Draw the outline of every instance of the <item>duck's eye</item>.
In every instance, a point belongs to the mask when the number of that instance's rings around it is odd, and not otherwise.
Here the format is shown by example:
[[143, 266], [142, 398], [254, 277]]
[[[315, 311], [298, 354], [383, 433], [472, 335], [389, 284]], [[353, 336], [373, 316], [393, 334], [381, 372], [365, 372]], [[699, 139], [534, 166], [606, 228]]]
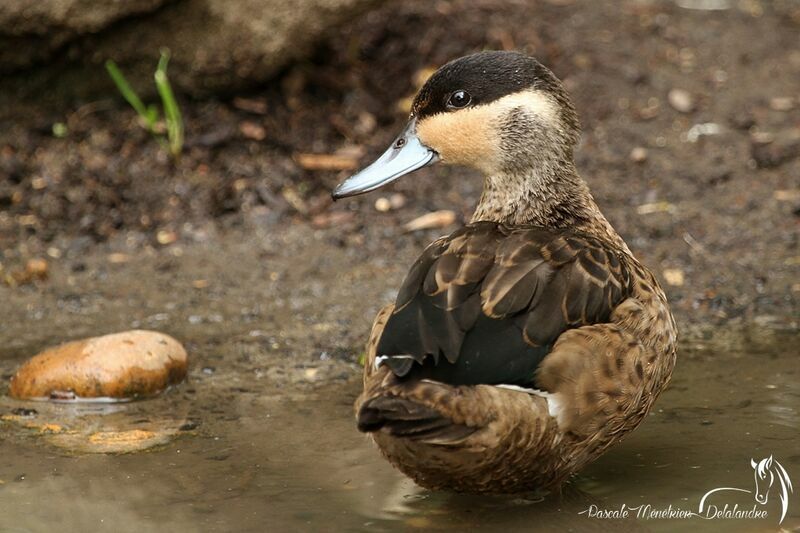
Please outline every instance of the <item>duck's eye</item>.
[[471, 98], [470, 94], [463, 90], [458, 90], [451, 94], [447, 102], [447, 107], [451, 109], [457, 109], [465, 107], [471, 102]]

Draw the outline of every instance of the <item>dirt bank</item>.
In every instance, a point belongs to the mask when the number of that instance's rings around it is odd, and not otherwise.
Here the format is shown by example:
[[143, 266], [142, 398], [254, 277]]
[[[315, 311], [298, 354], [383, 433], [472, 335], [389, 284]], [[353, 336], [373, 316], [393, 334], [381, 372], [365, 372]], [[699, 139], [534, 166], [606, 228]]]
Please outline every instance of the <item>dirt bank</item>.
[[[122, 102], [112, 99], [78, 104], [63, 111], [44, 110], [30, 101], [0, 113], [0, 274], [0, 332], [12, 357], [28, 346], [139, 325], [151, 327], [165, 320], [175, 329], [224, 329], [247, 336], [258, 330], [275, 339], [286, 357], [340, 356], [352, 362], [376, 308], [391, 299], [408, 265], [429, 240], [450, 228], [405, 235], [402, 224], [433, 209], [454, 209], [459, 223], [468, 217], [480, 191], [480, 178], [461, 169], [431, 168], [367, 197], [331, 204], [328, 194], [334, 184], [383, 148], [404, 120], [403, 102], [425, 71], [459, 55], [486, 47], [523, 49], [539, 57], [565, 81], [575, 100], [585, 130], [576, 161], [604, 210], [635, 251], [664, 281], [683, 331], [713, 330], [717, 325], [797, 328], [799, 294], [800, 152], [795, 139], [800, 133], [800, 52], [797, 48], [800, 9], [792, 2], [743, 2], [721, 11], [688, 10], [670, 2], [419, 2], [390, 3], [329, 38], [310, 59], [291, 68], [271, 84], [214, 101], [183, 101], [188, 143], [181, 161], [170, 161]], [[32, 278], [22, 271], [30, 258], [45, 258], [49, 279], [18, 286]], [[384, 213], [375, 209], [376, 198], [402, 194], [404, 206]], [[66, 137], [53, 136], [53, 123], [66, 124]], [[338, 154], [330, 161], [302, 154]]]

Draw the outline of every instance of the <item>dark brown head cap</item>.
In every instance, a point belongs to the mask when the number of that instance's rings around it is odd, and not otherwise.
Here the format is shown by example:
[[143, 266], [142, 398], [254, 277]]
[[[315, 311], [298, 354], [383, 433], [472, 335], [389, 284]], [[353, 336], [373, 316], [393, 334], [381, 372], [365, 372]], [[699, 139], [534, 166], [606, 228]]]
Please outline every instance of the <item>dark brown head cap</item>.
[[575, 110], [561, 82], [553, 73], [534, 58], [518, 52], [506, 51], [484, 51], [456, 59], [446, 64], [436, 71], [417, 94], [412, 107], [412, 115], [420, 119], [436, 114], [449, 111], [448, 102], [455, 91], [466, 91], [470, 97], [470, 106], [487, 104], [508, 95], [527, 90], [536, 90], [550, 93], [559, 105], [563, 122], [567, 129], [578, 131], [579, 127]]

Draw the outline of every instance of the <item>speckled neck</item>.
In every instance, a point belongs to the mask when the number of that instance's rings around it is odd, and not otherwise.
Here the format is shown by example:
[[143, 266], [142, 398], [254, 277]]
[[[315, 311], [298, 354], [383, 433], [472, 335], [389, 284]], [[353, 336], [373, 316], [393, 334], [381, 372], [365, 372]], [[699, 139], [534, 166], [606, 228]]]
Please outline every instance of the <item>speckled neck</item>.
[[627, 246], [602, 213], [593, 198], [586, 183], [580, 178], [572, 162], [557, 161], [552, 164], [540, 163], [536, 169], [496, 174], [485, 178], [483, 192], [471, 221], [491, 221], [512, 225], [534, 225], [562, 229], [576, 229], [614, 243], [624, 250], [629, 251]]

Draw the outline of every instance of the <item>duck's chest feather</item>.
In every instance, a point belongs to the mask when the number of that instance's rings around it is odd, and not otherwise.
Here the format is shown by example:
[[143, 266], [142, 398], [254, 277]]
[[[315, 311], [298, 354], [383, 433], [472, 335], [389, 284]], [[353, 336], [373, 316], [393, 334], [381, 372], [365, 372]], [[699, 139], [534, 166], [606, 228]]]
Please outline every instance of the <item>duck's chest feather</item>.
[[513, 384], [535, 387], [534, 375], [540, 363], [563, 332], [581, 326], [608, 322], [614, 310], [637, 290], [635, 279], [638, 265], [627, 252], [600, 238], [573, 230], [561, 230], [532, 226], [508, 226], [493, 222], [476, 222], [432, 243], [412, 267], [398, 294], [394, 310], [382, 333], [377, 347], [378, 363], [388, 365], [397, 376], [404, 378], [428, 378], [456, 385], [477, 384]]

